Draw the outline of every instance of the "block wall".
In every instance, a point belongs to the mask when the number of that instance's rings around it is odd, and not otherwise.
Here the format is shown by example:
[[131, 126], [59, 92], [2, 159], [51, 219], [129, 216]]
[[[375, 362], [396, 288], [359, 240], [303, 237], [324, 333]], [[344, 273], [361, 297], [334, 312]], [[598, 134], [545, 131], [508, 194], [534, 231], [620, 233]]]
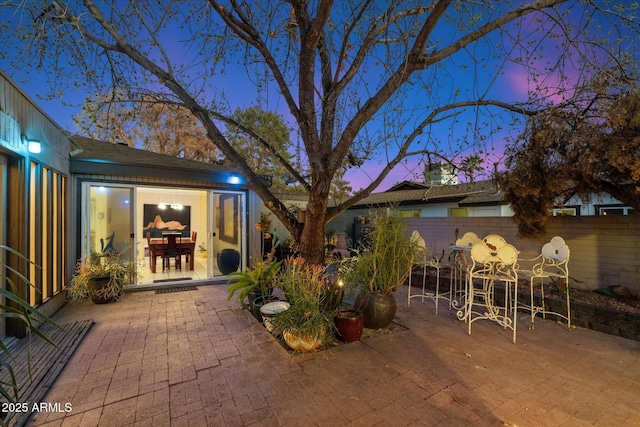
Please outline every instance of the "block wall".
[[572, 252], [569, 265], [570, 276], [575, 279], [570, 285], [579, 289], [590, 290], [608, 286], [619, 285], [626, 286], [635, 296], [640, 296], [640, 222], [637, 216], [586, 216], [582, 217], [553, 217], [545, 233], [538, 238], [523, 238], [518, 236], [517, 227], [512, 217], [453, 218], [406, 218], [408, 231], [419, 230], [431, 251], [438, 254], [450, 252], [450, 246], [455, 240], [455, 232], [457, 228], [459, 237], [468, 231], [474, 232], [481, 238], [489, 234], [499, 234], [520, 251], [519, 259], [529, 259], [538, 255], [543, 245], [556, 235], [563, 237]]

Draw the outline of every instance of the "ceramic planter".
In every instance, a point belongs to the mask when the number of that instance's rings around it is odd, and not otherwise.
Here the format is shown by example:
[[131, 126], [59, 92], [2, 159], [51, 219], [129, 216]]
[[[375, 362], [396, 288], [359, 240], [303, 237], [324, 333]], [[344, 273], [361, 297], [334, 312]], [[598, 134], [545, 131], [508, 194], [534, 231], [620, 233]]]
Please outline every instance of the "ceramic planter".
[[364, 327], [372, 329], [380, 329], [388, 327], [392, 322], [395, 316], [396, 310], [396, 302], [393, 295], [389, 295], [377, 293], [368, 293], [359, 295], [356, 301], [356, 308], [364, 314]]
[[261, 311], [262, 306], [268, 303], [279, 301], [279, 298], [269, 295], [264, 295], [260, 292], [253, 300], [251, 295], [250, 300], [249, 308], [255, 318], [259, 321], [263, 322]]
[[304, 337], [296, 335], [286, 330], [283, 334], [284, 339], [289, 348], [296, 352], [309, 352], [314, 351], [318, 349], [322, 343], [322, 339], [315, 337]]
[[263, 305], [260, 309], [260, 313], [265, 327], [269, 332], [273, 333], [275, 328], [271, 322], [270, 319], [274, 316], [286, 310], [290, 307], [289, 303], [285, 301], [274, 301]]
[[337, 338], [346, 343], [357, 341], [361, 338], [364, 326], [364, 318], [363, 314], [352, 310], [341, 310], [338, 315], [333, 319], [336, 327], [336, 334]]
[[222, 275], [227, 275], [234, 272], [238, 270], [240, 263], [240, 254], [237, 250], [227, 248], [220, 251], [217, 256], [217, 261], [218, 267]]

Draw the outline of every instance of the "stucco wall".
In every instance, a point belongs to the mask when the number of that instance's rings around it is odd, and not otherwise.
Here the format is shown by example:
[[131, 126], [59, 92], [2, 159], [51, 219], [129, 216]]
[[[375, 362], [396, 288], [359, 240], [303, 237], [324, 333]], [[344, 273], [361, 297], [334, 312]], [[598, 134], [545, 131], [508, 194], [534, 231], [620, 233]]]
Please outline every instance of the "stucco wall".
[[581, 289], [595, 289], [606, 286], [619, 285], [626, 286], [634, 295], [640, 295], [640, 222], [637, 216], [591, 216], [587, 217], [553, 217], [544, 235], [534, 239], [518, 238], [517, 228], [512, 218], [504, 217], [464, 218], [406, 218], [409, 231], [418, 230], [425, 239], [429, 248], [436, 253], [450, 253], [449, 246], [453, 243], [456, 228], [461, 236], [468, 231], [473, 231], [480, 237], [490, 234], [499, 234], [521, 251], [519, 259], [532, 258], [539, 254], [542, 246], [556, 235], [563, 237], [571, 250], [571, 256], [569, 265], [570, 276], [582, 282], [571, 282], [572, 286]]

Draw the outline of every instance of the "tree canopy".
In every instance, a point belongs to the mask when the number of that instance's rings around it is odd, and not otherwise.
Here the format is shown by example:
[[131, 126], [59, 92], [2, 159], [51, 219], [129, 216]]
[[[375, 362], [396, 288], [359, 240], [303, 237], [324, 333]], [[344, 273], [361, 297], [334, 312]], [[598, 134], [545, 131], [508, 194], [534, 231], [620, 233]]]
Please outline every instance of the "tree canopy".
[[207, 137], [205, 130], [190, 112], [180, 105], [159, 103], [152, 98], [143, 98], [135, 102], [119, 92], [109, 95], [97, 95], [87, 98], [79, 114], [73, 119], [76, 126], [82, 134], [95, 139], [115, 143], [121, 143], [166, 155], [204, 162], [219, 162], [219, 154], [215, 146]]
[[[396, 166], [416, 155], [451, 160], [494, 147], [494, 134], [512, 125], [514, 119], [568, 103], [598, 69], [616, 67], [622, 76], [637, 65], [639, 25], [635, 3], [605, 1], [558, 0], [469, 2], [449, 0], [333, 1], [329, 0], [245, 1], [190, 0], [117, 2], [20, 0], [0, 3], [0, 10], [8, 19], [1, 25], [5, 59], [27, 79], [31, 71], [25, 62], [50, 76], [52, 95], [61, 96], [66, 88], [88, 87], [93, 94], [118, 90], [133, 97], [151, 96], [158, 102], [185, 108], [204, 127], [208, 140], [242, 173], [250, 189], [255, 191], [298, 241], [302, 255], [315, 264], [324, 261], [324, 227], [330, 220], [371, 193]], [[303, 171], [284, 157], [280, 160], [289, 175], [309, 194], [304, 225], [263, 181], [229, 139], [226, 127], [233, 124], [234, 98], [237, 106], [249, 103], [284, 115], [298, 138], [306, 164]], [[351, 167], [363, 174], [376, 163], [381, 167], [368, 184], [351, 198], [330, 202], [331, 182]]]
[[555, 206], [562, 206], [574, 196], [587, 200], [601, 193], [606, 193], [636, 210], [640, 209], [640, 92], [637, 87], [629, 87], [616, 83], [597, 81], [586, 98], [577, 105], [551, 108], [532, 117], [529, 121], [526, 132], [507, 150], [506, 171], [497, 174], [496, 178], [505, 199], [511, 204], [521, 235], [533, 236], [542, 232]]
[[[290, 139], [290, 130], [278, 114], [271, 112], [266, 112], [257, 107], [251, 107], [245, 110], [236, 109], [231, 117], [237, 125], [231, 125], [227, 127], [227, 138], [238, 154], [244, 158], [250, 168], [257, 174], [269, 176], [273, 189], [286, 190], [290, 176], [279, 158], [288, 163], [292, 163], [293, 156], [288, 150], [291, 144]], [[260, 136], [260, 141], [246, 134], [245, 128], [251, 129], [252, 133]]]

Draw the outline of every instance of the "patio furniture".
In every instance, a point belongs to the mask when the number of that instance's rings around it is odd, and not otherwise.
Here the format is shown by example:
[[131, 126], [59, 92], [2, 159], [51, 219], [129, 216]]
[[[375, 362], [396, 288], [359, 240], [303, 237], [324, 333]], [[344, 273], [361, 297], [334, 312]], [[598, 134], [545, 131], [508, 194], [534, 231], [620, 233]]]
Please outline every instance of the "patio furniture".
[[[469, 335], [471, 335], [472, 324], [477, 320], [488, 319], [496, 322], [505, 328], [513, 331], [513, 342], [516, 342], [517, 320], [517, 264], [518, 250], [513, 246], [505, 242], [503, 238], [497, 235], [489, 235], [480, 242], [473, 245], [470, 251], [471, 260], [466, 287], [465, 305], [458, 312], [458, 318], [467, 322]], [[497, 306], [495, 297], [496, 285], [504, 285], [504, 300], [502, 306]]]
[[[474, 232], [466, 232], [462, 237], [457, 239], [455, 245], [450, 246], [451, 251], [450, 258], [450, 288], [455, 296], [460, 295], [464, 298], [466, 293], [466, 282], [468, 279], [468, 270], [470, 266], [469, 257], [469, 252], [474, 244], [482, 241]], [[465, 305], [456, 298], [452, 298], [451, 305], [454, 309], [459, 309]]]
[[476, 233], [472, 232], [466, 232], [462, 237], [457, 239], [456, 242], [456, 246], [466, 246], [471, 247], [475, 244], [482, 241], [477, 235]]
[[[416, 245], [418, 253], [416, 255], [415, 264], [422, 268], [423, 272], [422, 279], [422, 289], [421, 293], [412, 294], [412, 274], [409, 274], [408, 288], [407, 305], [410, 306], [411, 298], [420, 298], [423, 303], [425, 298], [433, 299], [435, 303], [435, 311], [437, 316], [439, 299], [445, 299], [449, 301], [449, 309], [452, 305], [451, 301], [453, 296], [451, 282], [450, 283], [449, 291], [445, 293], [440, 294], [440, 270], [448, 265], [441, 263], [441, 259], [431, 253], [426, 246], [425, 240], [421, 236], [417, 230], [414, 230], [411, 236], [411, 241]], [[434, 269], [436, 273], [436, 283], [435, 292], [426, 292], [426, 285], [427, 271], [429, 268]]]
[[[530, 310], [531, 315], [532, 329], [534, 326], [535, 316], [540, 312], [545, 319], [547, 314], [552, 314], [565, 319], [569, 328], [571, 327], [571, 314], [569, 280], [569, 270], [568, 266], [570, 255], [570, 250], [563, 238], [559, 236], [555, 236], [547, 243], [542, 247], [541, 254], [536, 257], [526, 261], [533, 264], [530, 269], [519, 269], [520, 274], [530, 278], [530, 290], [531, 298], [529, 306], [521, 304]], [[545, 280], [551, 280], [555, 282], [557, 287], [564, 295], [566, 299], [566, 315], [558, 312], [547, 309], [545, 302]], [[540, 305], [536, 305], [534, 299], [534, 293], [537, 282], [539, 286], [541, 296]]]

